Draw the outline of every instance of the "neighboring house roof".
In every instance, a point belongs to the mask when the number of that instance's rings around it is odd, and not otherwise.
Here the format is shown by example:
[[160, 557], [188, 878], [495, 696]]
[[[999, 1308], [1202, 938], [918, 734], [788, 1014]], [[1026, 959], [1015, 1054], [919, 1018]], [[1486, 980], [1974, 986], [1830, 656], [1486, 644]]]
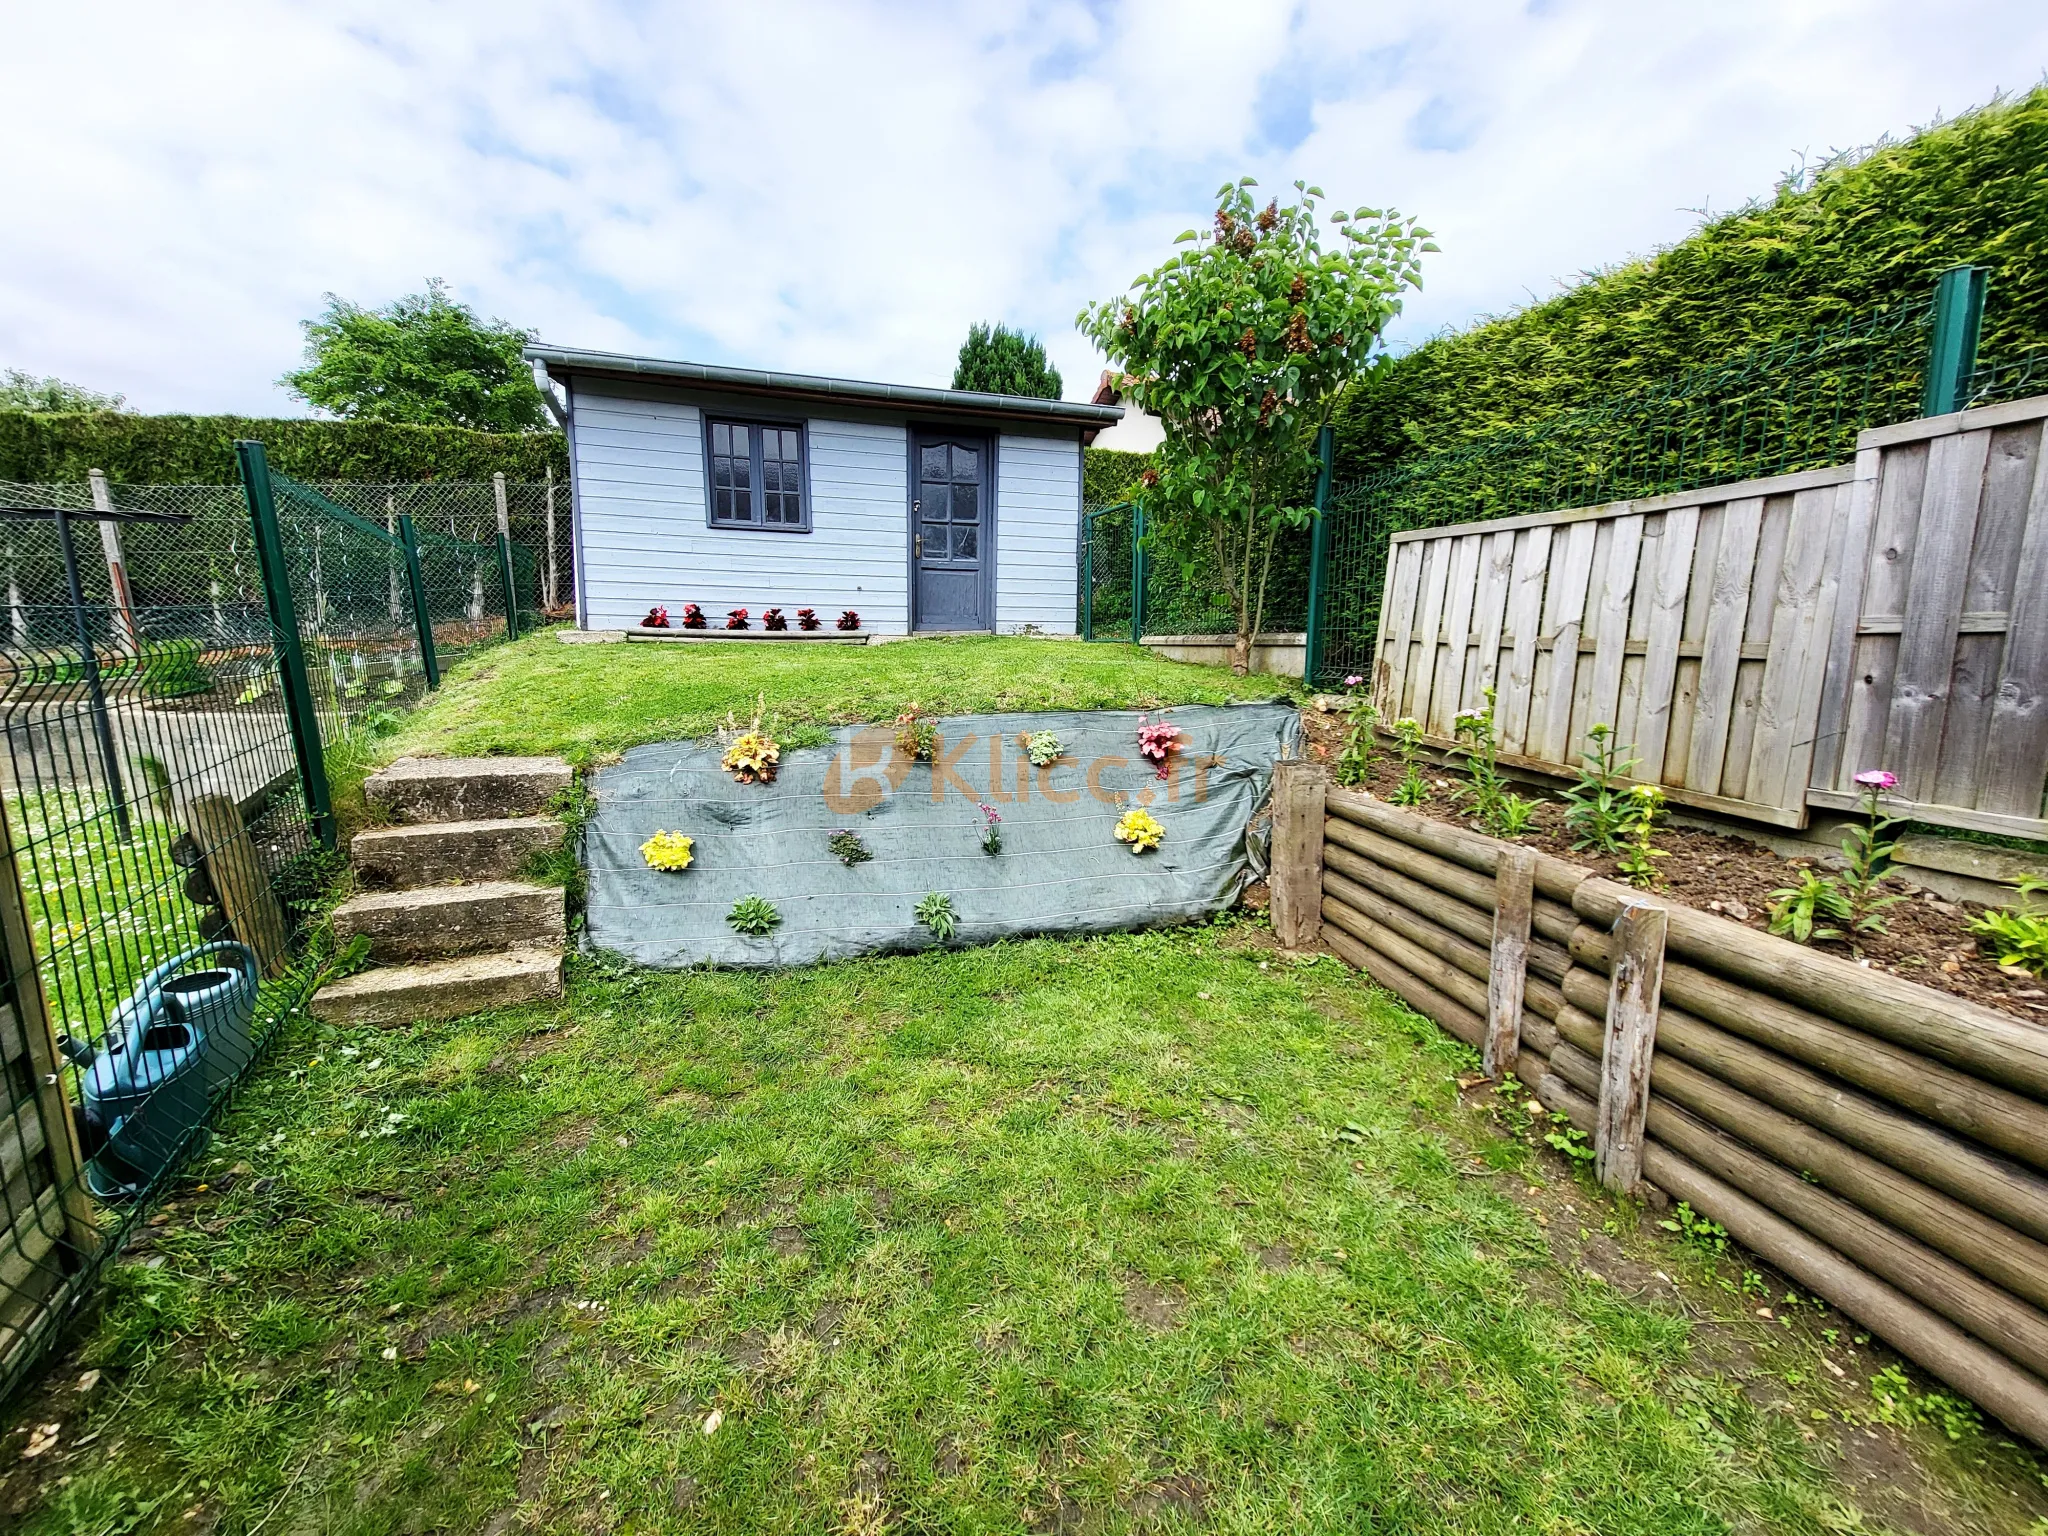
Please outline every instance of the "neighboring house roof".
[[533, 344], [524, 349], [525, 358], [545, 364], [551, 374], [578, 374], [692, 385], [728, 392], [833, 403], [915, 409], [946, 414], [1099, 429], [1113, 424], [1125, 414], [1115, 404], [1088, 404], [916, 386], [889, 384], [668, 360]]
[[[1145, 453], [1157, 449], [1164, 440], [1163, 426], [1156, 417], [1140, 409], [1132, 409], [1125, 412], [1119, 424], [1083, 431], [1083, 444], [1124, 451]], [[1117, 375], [1112, 370], [1104, 370], [1091, 403], [1100, 406], [1120, 405], [1122, 394], [1115, 382]]]

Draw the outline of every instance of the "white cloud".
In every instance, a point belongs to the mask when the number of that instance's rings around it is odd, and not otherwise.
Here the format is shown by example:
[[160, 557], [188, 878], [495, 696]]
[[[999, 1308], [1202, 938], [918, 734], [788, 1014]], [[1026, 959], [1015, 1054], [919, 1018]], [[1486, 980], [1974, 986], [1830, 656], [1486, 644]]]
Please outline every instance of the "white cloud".
[[1395, 334], [1407, 339], [1551, 292], [1555, 279], [1682, 236], [1700, 205], [1727, 208], [1767, 189], [1798, 153], [1854, 144], [2034, 83], [2048, 59], [2048, 15], [2023, 0], [1817, 0], [1696, 7], [1585, 0], [1439, 7], [1249, 0], [672, 6], [358, 3], [11, 9], [0, 76], [13, 122], [42, 125], [0, 162], [0, 205], [11, 210], [0, 266], [0, 362], [125, 392], [143, 409], [294, 410], [272, 381], [298, 358], [298, 326], [330, 291], [377, 303], [442, 274], [471, 302], [569, 344], [942, 384], [968, 322], [998, 318], [1039, 330], [1078, 395], [1099, 366], [1070, 324], [1076, 310], [1160, 259], [1175, 231], [1202, 220], [1215, 183], [1246, 171], [1275, 186], [1305, 175], [1345, 202], [1391, 202], [1426, 219], [1446, 247]]

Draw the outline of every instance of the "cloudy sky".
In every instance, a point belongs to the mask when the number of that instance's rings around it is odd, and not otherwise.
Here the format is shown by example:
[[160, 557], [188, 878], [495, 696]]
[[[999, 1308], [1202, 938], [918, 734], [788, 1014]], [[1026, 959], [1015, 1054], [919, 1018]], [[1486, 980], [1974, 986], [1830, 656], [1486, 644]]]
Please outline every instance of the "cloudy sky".
[[1680, 238], [1699, 217], [1767, 192], [1788, 166], [2035, 84], [2048, 64], [2048, 7], [2035, 0], [1535, 0], [1531, 3], [1205, 0], [681, 4], [388, 2], [36, 5], [0, 0], [0, 88], [14, 131], [0, 174], [0, 363], [123, 393], [141, 410], [300, 411], [277, 385], [327, 291], [375, 304], [443, 275], [464, 300], [569, 345], [942, 385], [967, 324], [985, 318], [1037, 330], [1080, 399], [1100, 366], [1071, 324], [1083, 301], [1116, 293], [1205, 215], [1218, 182], [1246, 173], [1277, 189], [1303, 176], [1345, 203], [1389, 203], [1424, 217], [1444, 247], [1390, 338], [1396, 345], [1549, 294], [1573, 273]]

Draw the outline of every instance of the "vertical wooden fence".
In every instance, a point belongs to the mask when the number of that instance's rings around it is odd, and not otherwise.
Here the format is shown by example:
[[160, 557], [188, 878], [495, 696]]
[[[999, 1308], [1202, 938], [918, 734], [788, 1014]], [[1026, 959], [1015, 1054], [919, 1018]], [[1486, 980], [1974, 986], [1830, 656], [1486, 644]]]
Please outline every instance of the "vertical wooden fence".
[[1457, 711], [1476, 707], [1492, 686], [1504, 761], [1563, 775], [1575, 771], [1594, 723], [1613, 726], [1641, 781], [1663, 785], [1674, 800], [1776, 825], [1803, 826], [1813, 807], [1844, 808], [1855, 802], [1854, 773], [1883, 766], [1901, 777], [1895, 809], [1929, 822], [2048, 837], [2048, 474], [2042, 474], [2047, 397], [1864, 432], [1854, 464], [1646, 499], [1394, 535], [1389, 555], [1373, 686], [1384, 722], [1412, 715], [1435, 744], [1451, 745]]

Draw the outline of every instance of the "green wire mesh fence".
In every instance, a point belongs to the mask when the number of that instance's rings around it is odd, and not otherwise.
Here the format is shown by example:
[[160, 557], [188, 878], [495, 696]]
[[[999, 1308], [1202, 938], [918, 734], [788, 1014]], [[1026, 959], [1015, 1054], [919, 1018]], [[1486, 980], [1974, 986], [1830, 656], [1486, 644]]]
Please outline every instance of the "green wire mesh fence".
[[[427, 684], [427, 636], [438, 663], [539, 623], [548, 594], [547, 551], [498, 541], [495, 487], [310, 485], [269, 474], [275, 569], [291, 595], [294, 629], [276, 630], [251, 498], [242, 486], [0, 485], [0, 1156], [0, 1396], [19, 1383], [87, 1301], [109, 1256], [152, 1239], [144, 1217], [182, 1181], [232, 1182], [231, 1159], [203, 1153], [213, 1124], [281, 1024], [311, 995], [323, 956], [308, 952], [321, 895], [334, 876], [323, 751], [375, 733]], [[507, 554], [515, 612], [507, 624]], [[402, 528], [417, 551], [417, 586]]]

